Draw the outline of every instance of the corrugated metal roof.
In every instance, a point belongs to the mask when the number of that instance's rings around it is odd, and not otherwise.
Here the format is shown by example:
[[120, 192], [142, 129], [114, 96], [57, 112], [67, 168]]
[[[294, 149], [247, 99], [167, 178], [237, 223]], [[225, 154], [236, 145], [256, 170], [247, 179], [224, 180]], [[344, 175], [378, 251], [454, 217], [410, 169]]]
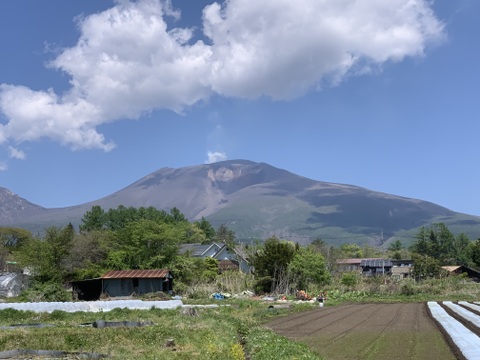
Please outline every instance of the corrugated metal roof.
[[364, 259], [363, 261], [362, 259], [361, 265], [362, 267], [366, 266], [371, 267], [390, 267], [392, 266], [392, 262], [388, 259]]
[[169, 269], [155, 269], [151, 270], [115, 270], [109, 271], [102, 276], [101, 279], [124, 278], [163, 278], [167, 277], [169, 273]]
[[341, 259], [336, 261], [336, 265], [337, 264], [341, 265], [340, 264], [344, 265], [349, 264], [360, 264], [362, 260], [363, 259]]

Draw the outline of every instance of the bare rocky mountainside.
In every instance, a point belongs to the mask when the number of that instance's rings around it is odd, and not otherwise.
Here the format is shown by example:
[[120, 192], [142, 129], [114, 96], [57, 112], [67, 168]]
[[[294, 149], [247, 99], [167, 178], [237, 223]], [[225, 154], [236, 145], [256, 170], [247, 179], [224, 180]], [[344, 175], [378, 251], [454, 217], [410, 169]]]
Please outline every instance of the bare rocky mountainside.
[[47, 209], [31, 203], [17, 195], [12, 192], [6, 188], [0, 187], [0, 224], [7, 224], [13, 222], [39, 214], [40, 214]]
[[121, 190], [98, 200], [72, 207], [47, 209], [34, 205], [5, 189], [0, 189], [0, 225], [24, 227], [37, 232], [50, 225], [61, 226], [70, 223], [78, 225], [84, 213], [94, 205], [98, 205], [105, 209], [115, 208], [120, 205], [138, 207], [153, 207], [167, 210], [176, 207], [192, 221], [205, 217], [216, 227], [223, 223], [236, 232], [237, 239], [243, 241], [261, 240], [273, 234], [302, 243], [308, 243], [319, 237], [329, 243], [361, 243], [380, 244], [395, 236], [403, 238], [408, 242], [421, 226], [443, 221], [453, 233], [464, 232], [473, 239], [480, 237], [480, 217], [457, 213], [429, 202], [382, 193], [355, 186], [312, 180], [266, 164], [242, 160], [231, 160], [217, 163], [180, 168], [163, 168], [143, 178]]

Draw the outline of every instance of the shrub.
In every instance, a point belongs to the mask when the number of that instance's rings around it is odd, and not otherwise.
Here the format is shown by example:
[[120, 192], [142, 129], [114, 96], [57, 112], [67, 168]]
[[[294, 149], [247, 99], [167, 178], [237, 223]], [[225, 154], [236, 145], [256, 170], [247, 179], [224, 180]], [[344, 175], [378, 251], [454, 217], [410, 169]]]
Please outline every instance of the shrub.
[[341, 280], [341, 284], [345, 286], [352, 287], [356, 285], [358, 281], [357, 276], [357, 274], [353, 273], [345, 273], [344, 275], [343, 273]]
[[412, 281], [405, 279], [402, 283], [400, 289], [400, 293], [403, 295], [410, 296], [414, 295], [419, 292], [418, 291], [413, 281]]
[[63, 302], [72, 300], [72, 296], [61, 284], [57, 283], [49, 282], [45, 283], [35, 282], [31, 287], [25, 290], [21, 293], [19, 297], [21, 301], [33, 302], [50, 301], [56, 301]]

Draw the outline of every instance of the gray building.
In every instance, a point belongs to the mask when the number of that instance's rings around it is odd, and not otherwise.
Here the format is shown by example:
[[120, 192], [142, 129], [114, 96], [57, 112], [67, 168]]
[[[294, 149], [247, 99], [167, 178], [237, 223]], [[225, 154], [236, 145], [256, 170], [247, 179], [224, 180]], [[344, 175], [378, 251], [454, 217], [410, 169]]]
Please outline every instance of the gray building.
[[225, 243], [212, 243], [210, 244], [185, 244], [181, 245], [179, 253], [182, 255], [188, 255], [194, 257], [205, 259], [206, 258], [212, 258], [218, 260], [219, 264], [219, 271], [234, 270], [241, 271], [246, 274], [252, 273], [252, 267], [249, 263], [245, 250], [241, 247], [230, 248]]
[[170, 292], [173, 288], [173, 274], [167, 269], [154, 269], [152, 270], [115, 270], [109, 271], [99, 278], [72, 282], [72, 287], [74, 295], [78, 300], [86, 300], [88, 301], [97, 300], [103, 295], [111, 297], [121, 297], [133, 295], [140, 295], [155, 292]]

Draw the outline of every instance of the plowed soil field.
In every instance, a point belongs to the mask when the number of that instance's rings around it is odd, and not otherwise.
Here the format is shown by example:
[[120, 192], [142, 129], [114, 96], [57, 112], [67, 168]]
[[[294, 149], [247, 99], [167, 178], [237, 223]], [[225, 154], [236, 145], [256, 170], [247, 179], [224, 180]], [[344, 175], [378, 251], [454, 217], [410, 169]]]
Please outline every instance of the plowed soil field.
[[457, 358], [449, 346], [442, 334], [428, 314], [426, 305], [422, 303], [401, 303], [397, 304], [356, 304], [318, 308], [314, 310], [300, 313], [283, 318], [279, 318], [266, 325], [276, 332], [287, 337], [307, 344], [326, 359], [395, 359], [444, 360]]

